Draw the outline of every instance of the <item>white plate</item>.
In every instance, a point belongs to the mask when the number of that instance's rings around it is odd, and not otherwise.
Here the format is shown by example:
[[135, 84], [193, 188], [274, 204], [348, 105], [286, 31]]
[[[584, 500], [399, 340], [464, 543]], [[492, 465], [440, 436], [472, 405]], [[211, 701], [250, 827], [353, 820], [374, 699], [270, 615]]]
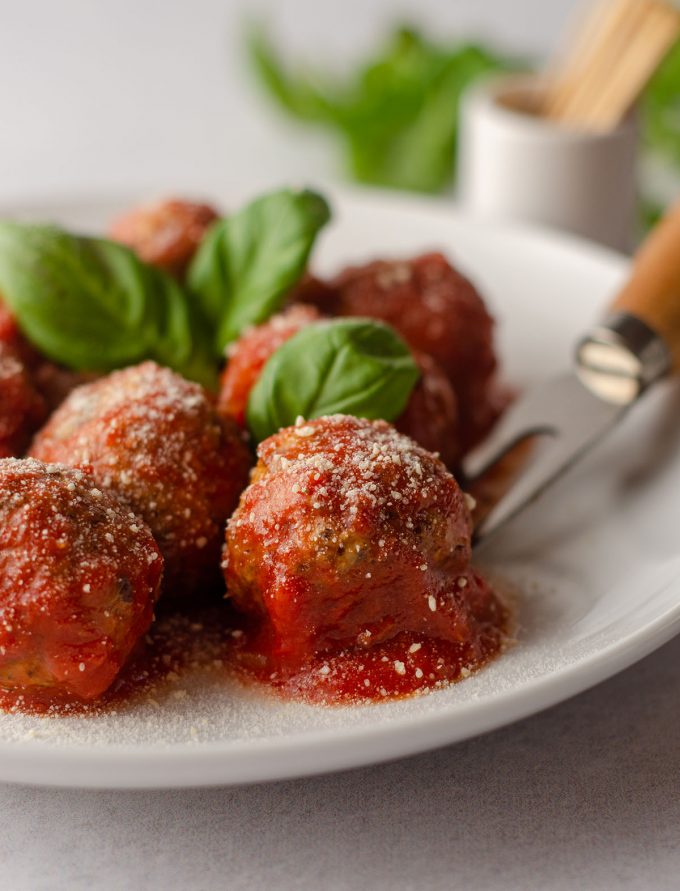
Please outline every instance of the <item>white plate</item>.
[[[680, 390], [671, 383], [650, 394], [600, 448], [521, 519], [484, 556], [485, 566], [520, 590], [518, 645], [475, 676], [443, 691], [403, 701], [365, 707], [323, 709], [284, 702], [238, 686], [191, 689], [185, 699], [141, 704], [126, 712], [105, 717], [58, 719], [0, 715], [0, 780], [69, 786], [156, 787], [243, 783], [303, 775], [378, 762], [460, 740], [525, 717], [593, 685], [639, 659], [680, 630], [680, 568], [677, 497], [680, 487]], [[442, 247], [477, 281], [499, 321], [500, 342], [508, 379], [524, 385], [569, 365], [573, 341], [591, 322], [627, 271], [625, 259], [587, 244], [550, 233], [469, 222], [445, 204], [372, 194], [334, 195], [335, 221], [322, 242], [318, 265], [325, 272], [372, 256], [409, 254]], [[26, 216], [49, 217], [83, 228], [101, 227], [121, 202], [67, 203], [25, 210]]]

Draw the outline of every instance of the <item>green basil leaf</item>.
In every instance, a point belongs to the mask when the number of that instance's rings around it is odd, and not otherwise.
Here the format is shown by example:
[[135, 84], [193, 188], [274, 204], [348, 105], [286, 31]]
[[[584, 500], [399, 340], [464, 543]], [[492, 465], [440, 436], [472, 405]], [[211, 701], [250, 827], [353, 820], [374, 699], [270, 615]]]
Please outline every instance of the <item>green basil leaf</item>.
[[151, 358], [207, 385], [215, 385], [217, 369], [209, 347], [204, 324], [181, 287], [167, 274], [140, 261], [132, 251], [121, 245], [104, 239], [76, 236], [51, 225], [32, 225], [0, 220], [0, 291], [29, 340], [51, 359], [77, 370], [106, 371]]
[[376, 321], [361, 319], [338, 319], [313, 324], [301, 330], [280, 347], [269, 359], [249, 398], [247, 413], [249, 427], [256, 440], [261, 441], [281, 428], [293, 424], [299, 415], [307, 419], [329, 414], [342, 413], [373, 419], [395, 420], [402, 412], [419, 377], [419, 369], [408, 347], [392, 328]]
[[324, 90], [315, 78], [306, 78], [304, 74], [289, 73], [284, 67], [264, 28], [256, 22], [250, 22], [245, 41], [250, 60], [257, 74], [268, 91], [289, 114], [303, 121], [319, 122], [333, 117], [337, 102], [334, 92], [334, 84], [329, 84], [329, 96], [325, 95]]
[[339, 137], [346, 156], [346, 165], [354, 179], [374, 184], [430, 192], [441, 191], [448, 186], [455, 173], [460, 97], [465, 88], [481, 76], [496, 71], [514, 70], [525, 65], [475, 43], [453, 43], [430, 39], [413, 27], [400, 27], [388, 34], [384, 42], [368, 60], [345, 77], [333, 77], [332, 73], [286, 64], [263, 27], [251, 27], [248, 43], [251, 64], [268, 94], [291, 116], [304, 123], [326, 128]]
[[189, 267], [188, 276], [189, 287], [200, 301], [204, 313], [216, 330], [215, 346], [216, 354], [221, 357], [226, 346], [238, 337], [247, 326], [263, 322], [280, 308], [288, 293], [303, 273], [317, 234], [330, 218], [330, 210], [324, 198], [311, 191], [280, 190], [260, 197], [235, 214], [214, 224], [206, 234]]

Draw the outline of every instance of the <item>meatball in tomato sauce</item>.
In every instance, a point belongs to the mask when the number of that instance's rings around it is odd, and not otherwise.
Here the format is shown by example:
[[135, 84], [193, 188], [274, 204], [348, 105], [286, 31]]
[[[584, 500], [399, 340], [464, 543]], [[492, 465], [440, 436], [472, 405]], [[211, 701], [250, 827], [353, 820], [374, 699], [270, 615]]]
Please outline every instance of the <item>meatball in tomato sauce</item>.
[[249, 658], [280, 683], [314, 698], [322, 693], [332, 700], [358, 696], [399, 695], [450, 680], [484, 662], [500, 648], [506, 612], [482, 578], [471, 567], [471, 518], [464, 494], [440, 460], [384, 422], [337, 415], [305, 422], [283, 430], [260, 444], [258, 464], [227, 529], [223, 568], [234, 605], [251, 619], [255, 641]]
[[[13, 437], [23, 448], [47, 414], [55, 409], [76, 386], [93, 379], [93, 375], [71, 370], [50, 361], [31, 345], [21, 331], [13, 315], [0, 298], [0, 443], [7, 436], [6, 431], [9, 426], [22, 432]], [[11, 446], [11, 455], [20, 454], [16, 446]], [[17, 395], [21, 390], [22, 396]]]
[[389, 261], [383, 260], [347, 269], [328, 282], [309, 279], [301, 292], [306, 302], [314, 303], [323, 313], [342, 316], [364, 316], [379, 319], [393, 326], [416, 351], [431, 356], [445, 372], [453, 386], [458, 404], [462, 445], [467, 451], [486, 434], [499, 414], [503, 404], [495, 383], [494, 375], [497, 364], [493, 336], [494, 323], [479, 293], [472, 283], [448, 262], [442, 254], [431, 253], [408, 260]]
[[99, 488], [94, 478], [85, 471], [30, 460], [0, 459], [0, 687], [53, 701], [62, 697], [89, 700], [100, 696], [112, 683], [141, 635], [150, 625], [162, 573], [163, 559], [148, 527], [119, 496]]
[[173, 199], [137, 208], [120, 217], [110, 228], [110, 237], [130, 247], [144, 261], [179, 276], [183, 274], [206, 231], [219, 215], [210, 205]]
[[414, 357], [419, 367], [420, 376], [413, 389], [403, 413], [393, 422], [397, 430], [411, 438], [428, 450], [436, 453], [449, 468], [457, 468], [464, 452], [458, 414], [458, 405], [455, 393], [447, 377], [437, 362], [425, 353], [414, 352]]
[[280, 346], [309, 324], [322, 318], [320, 312], [313, 307], [296, 303], [283, 312], [270, 318], [267, 322], [246, 330], [239, 339], [229, 347], [226, 368], [222, 375], [218, 403], [220, 410], [234, 418], [242, 427], [246, 427], [246, 412], [249, 396], [268, 360]]
[[235, 423], [218, 415], [213, 398], [202, 387], [151, 361], [113, 373], [93, 383], [77, 388], [53, 415], [32, 444], [31, 454], [42, 460], [91, 467], [100, 487], [119, 491], [148, 524], [158, 542], [166, 564], [165, 590], [177, 597], [189, 598], [220, 583], [219, 557], [224, 525], [248, 480], [250, 454]]
[[46, 416], [47, 408], [44, 400], [35, 388], [26, 368], [18, 356], [0, 343], [0, 458], [18, 456], [22, 454], [28, 445], [32, 435]]
[[14, 318], [0, 299], [0, 458], [11, 457], [21, 455], [29, 443], [32, 435], [47, 415], [47, 405], [35, 386], [28, 364], [28, 345], [24, 342]]
[[[324, 318], [315, 307], [294, 303], [286, 310], [263, 324], [246, 331], [229, 349], [228, 362], [222, 376], [218, 405], [221, 411], [235, 418], [240, 425], [245, 427], [248, 399], [267, 361], [280, 346], [306, 326]], [[462, 455], [456, 397], [446, 375], [432, 358], [418, 352], [414, 356], [419, 366], [421, 375], [410, 396], [406, 409], [395, 423], [398, 429], [430, 450], [438, 452], [447, 465], [454, 467]]]
[[0, 297], [0, 343], [10, 347], [16, 348], [19, 344], [20, 338], [20, 331], [15, 319], [11, 312]]

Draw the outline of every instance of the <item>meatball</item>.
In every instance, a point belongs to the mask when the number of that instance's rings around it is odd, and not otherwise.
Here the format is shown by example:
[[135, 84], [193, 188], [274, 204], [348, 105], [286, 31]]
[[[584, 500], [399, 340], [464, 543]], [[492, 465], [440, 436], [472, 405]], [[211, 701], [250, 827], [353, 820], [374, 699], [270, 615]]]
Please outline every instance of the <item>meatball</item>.
[[201, 387], [150, 361], [114, 373], [76, 389], [53, 415], [33, 443], [31, 454], [42, 460], [91, 467], [100, 487], [117, 489], [148, 524], [158, 542], [166, 563], [164, 591], [185, 598], [220, 583], [219, 557], [224, 525], [249, 477], [250, 454], [235, 423], [218, 416], [212, 397]]
[[244, 428], [246, 424], [246, 412], [249, 395], [269, 358], [282, 344], [307, 325], [321, 318], [321, 314], [314, 307], [297, 304], [289, 307], [286, 311], [271, 318], [265, 323], [247, 330], [238, 341], [230, 346], [228, 354], [228, 364], [222, 376], [218, 404], [219, 410], [234, 418]]
[[287, 304], [300, 304], [313, 305], [323, 308], [330, 306], [334, 295], [334, 291], [332, 283], [324, 280], [306, 270], [301, 278], [291, 290], [288, 295]]
[[[245, 332], [239, 340], [230, 347], [228, 363], [222, 377], [218, 406], [221, 411], [235, 418], [240, 425], [245, 427], [248, 398], [267, 361], [278, 348], [301, 329], [323, 317], [314, 307], [301, 304], [293, 304], [287, 310], [264, 323]], [[405, 411], [396, 422], [397, 428], [430, 450], [438, 452], [447, 465], [454, 467], [461, 456], [461, 443], [459, 434], [456, 397], [446, 376], [432, 358], [419, 352], [415, 357], [422, 375], [413, 390]]]
[[[7, 357], [10, 353], [22, 367], [22, 372], [32, 390], [36, 391], [44, 403], [47, 412], [53, 411], [76, 386], [94, 379], [96, 375], [71, 370], [46, 359], [24, 336], [11, 312], [0, 299], [0, 355]], [[33, 433], [44, 417], [40, 416], [32, 431]], [[2, 403], [0, 399], [0, 413], [2, 413]]]
[[116, 494], [100, 490], [90, 473], [57, 465], [46, 465], [36, 460], [0, 459], [0, 687], [21, 690], [53, 700], [68, 696], [88, 700], [101, 696], [115, 678], [138, 640], [150, 624], [164, 564], [150, 530]]
[[208, 205], [172, 199], [134, 209], [114, 222], [110, 229], [110, 236], [134, 250], [142, 260], [178, 276], [182, 275], [194, 254], [207, 229], [218, 217], [217, 212]]
[[46, 403], [33, 384], [29, 371], [17, 351], [0, 340], [0, 458], [12, 457], [22, 454], [28, 445], [33, 434], [45, 418], [47, 411]]
[[504, 612], [489, 589], [471, 567], [471, 519], [465, 496], [441, 461], [386, 423], [335, 414], [282, 430], [259, 445], [259, 462], [233, 516], [228, 523], [223, 565], [233, 605], [262, 624], [275, 670], [297, 670], [319, 654], [366, 651], [389, 642], [404, 642], [404, 654], [416, 635], [423, 641], [444, 641], [465, 647], [468, 661], [479, 662], [499, 641]]
[[6, 345], [13, 346], [19, 334], [19, 330], [15, 320], [11, 313], [0, 297], [0, 342]]
[[457, 400], [451, 384], [443, 371], [433, 358], [423, 353], [415, 353], [414, 357], [419, 365], [421, 375], [413, 390], [403, 413], [394, 423], [397, 429], [428, 450], [437, 453], [449, 468], [456, 468], [464, 454], [459, 426]]
[[494, 383], [494, 373], [497, 365], [493, 340], [493, 322], [480, 295], [472, 283], [448, 263], [443, 255], [434, 252], [406, 261], [376, 261], [360, 267], [348, 268], [334, 279], [325, 283], [310, 279], [304, 289], [304, 299], [328, 314], [343, 316], [366, 316], [379, 319], [393, 326], [413, 348], [434, 358], [448, 376], [457, 397], [463, 448], [469, 449], [487, 433], [501, 410]]
[[75, 371], [42, 358], [31, 367], [31, 378], [34, 386], [44, 400], [48, 408], [48, 414], [57, 409], [67, 397], [75, 388], [98, 379], [101, 375], [97, 373]]
[[11, 311], [2, 301], [0, 296], [0, 344], [13, 352], [18, 359], [28, 368], [32, 370], [43, 358], [40, 354], [28, 341], [22, 333], [16, 320]]

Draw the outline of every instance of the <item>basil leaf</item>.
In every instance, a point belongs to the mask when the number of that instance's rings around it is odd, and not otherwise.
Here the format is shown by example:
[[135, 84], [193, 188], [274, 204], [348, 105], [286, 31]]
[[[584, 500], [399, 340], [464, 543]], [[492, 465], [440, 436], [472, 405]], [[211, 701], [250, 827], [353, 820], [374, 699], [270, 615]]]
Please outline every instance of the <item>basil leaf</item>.
[[372, 320], [356, 319], [338, 319], [313, 324], [301, 330], [280, 347], [269, 359], [250, 395], [247, 411], [248, 424], [255, 439], [261, 441], [281, 428], [293, 424], [299, 415], [307, 419], [335, 413], [344, 413], [372, 419], [394, 420], [402, 413], [412, 390], [419, 377], [419, 369], [407, 345], [389, 326]]
[[107, 371], [151, 358], [207, 385], [215, 385], [217, 369], [208, 345], [203, 323], [179, 285], [167, 274], [140, 261], [132, 251], [122, 245], [102, 239], [77, 236], [50, 225], [32, 225], [0, 220], [0, 291], [29, 340], [48, 357], [66, 366], [80, 370]]
[[430, 39], [413, 27], [400, 27], [391, 32], [374, 55], [347, 77], [333, 77], [331, 73], [286, 64], [262, 27], [251, 27], [248, 42], [250, 60], [265, 90], [289, 115], [304, 123], [326, 128], [338, 137], [345, 152], [346, 164], [355, 180], [374, 184], [430, 192], [442, 191], [449, 185], [455, 173], [460, 97], [465, 88], [481, 76], [497, 71], [513, 70], [525, 66], [491, 49], [472, 43], [453, 43]]
[[216, 329], [215, 347], [216, 355], [222, 357], [225, 347], [250, 325], [261, 323], [278, 310], [292, 287], [303, 273], [317, 234], [330, 218], [330, 210], [324, 198], [311, 191], [280, 190], [260, 197], [235, 214], [214, 224], [206, 234], [189, 267], [188, 276], [189, 287], [200, 301], [205, 315]]

